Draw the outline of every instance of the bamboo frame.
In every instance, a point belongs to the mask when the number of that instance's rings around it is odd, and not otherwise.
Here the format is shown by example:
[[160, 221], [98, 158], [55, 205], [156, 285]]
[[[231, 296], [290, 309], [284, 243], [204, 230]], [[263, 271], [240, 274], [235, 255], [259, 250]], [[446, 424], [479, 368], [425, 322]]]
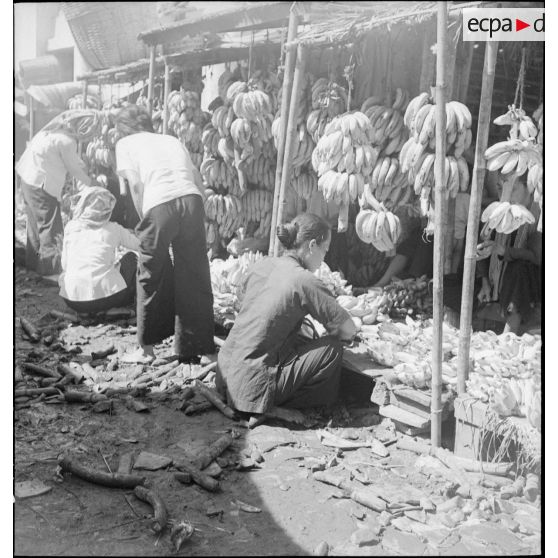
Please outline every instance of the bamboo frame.
[[[297, 51], [297, 56], [292, 89], [291, 100], [289, 108], [289, 114], [285, 139], [285, 148], [278, 205], [277, 218], [276, 223], [278, 225], [282, 223], [284, 208], [286, 204], [285, 195], [287, 184], [290, 180], [292, 155], [296, 132], [297, 112], [299, 98], [302, 87], [308, 49], [304, 44], [299, 44]], [[279, 242], [275, 242], [273, 256], [278, 256]]]
[[[296, 53], [295, 47], [291, 47], [287, 48], [285, 63], [285, 70], [282, 87], [282, 95], [280, 113], [280, 120], [279, 139], [277, 147], [277, 159], [275, 180], [274, 197], [272, 211], [272, 217], [270, 233], [269, 254], [277, 255], [277, 241], [275, 232], [276, 230], [281, 186], [282, 172], [282, 167], [285, 149], [285, 139], [289, 109], [289, 104], [293, 80], [293, 71]], [[289, 22], [287, 37], [287, 42], [290, 43], [296, 38], [299, 18], [296, 9], [291, 8]]]
[[[444, 260], [444, 275], [452, 273], [454, 254], [454, 242], [455, 222], [456, 202], [455, 198], [450, 197], [449, 199], [445, 200], [444, 233], [445, 246], [444, 251], [445, 255]], [[446, 74], [445, 78], [446, 88], [446, 100], [453, 100], [457, 50], [457, 44], [462, 31], [459, 25], [456, 31], [448, 37], [446, 42], [448, 46], [446, 64]]]
[[435, 170], [435, 222], [433, 276], [433, 335], [432, 362], [431, 430], [431, 442], [434, 447], [440, 446], [441, 442], [442, 411], [441, 396], [443, 313], [443, 274], [444, 240], [442, 227], [444, 218], [444, 185], [446, 142], [446, 113], [445, 88], [447, 41], [447, 1], [438, 3], [437, 28], [436, 82], [436, 135]]
[[87, 99], [88, 85], [88, 81], [86, 80], [84, 80], [83, 84], [82, 97], [83, 109], [87, 108]]
[[157, 46], [155, 45], [150, 47], [149, 75], [148, 80], [148, 108], [150, 115], [152, 112], [153, 101], [154, 87], [154, 74], [155, 70], [156, 50]]
[[167, 135], [168, 127], [169, 110], [168, 105], [168, 98], [170, 91], [171, 84], [170, 71], [170, 67], [166, 58], [165, 57], [164, 84], [163, 98], [164, 98], [163, 112], [162, 133]]
[[466, 383], [469, 373], [469, 357], [471, 337], [472, 315], [476, 261], [476, 251], [482, 195], [486, 170], [486, 164], [484, 153], [487, 147], [491, 115], [492, 97], [498, 46], [498, 42], [487, 42], [486, 46], [478, 121], [475, 155], [466, 238], [460, 323], [460, 330], [458, 354], [458, 393], [463, 394], [466, 390]]

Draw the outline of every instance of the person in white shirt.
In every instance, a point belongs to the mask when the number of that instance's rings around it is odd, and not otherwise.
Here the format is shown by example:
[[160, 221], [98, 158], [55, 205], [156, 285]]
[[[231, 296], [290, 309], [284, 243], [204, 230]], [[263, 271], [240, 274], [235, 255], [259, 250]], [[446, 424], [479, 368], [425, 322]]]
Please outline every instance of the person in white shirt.
[[63, 233], [63, 227], [60, 204], [63, 187], [68, 173], [86, 186], [92, 185], [92, 180], [85, 171], [85, 165], [78, 155], [78, 141], [85, 141], [92, 137], [99, 129], [99, 112], [92, 110], [75, 110], [64, 112], [53, 119], [32, 138], [16, 166], [16, 171], [21, 179], [21, 187], [26, 206], [27, 226], [26, 267], [42, 275], [52, 275], [60, 272], [60, 253], [58, 243]]
[[[206, 244], [201, 175], [192, 162], [188, 151], [176, 137], [154, 133], [151, 118], [145, 109], [131, 104], [119, 112], [115, 119], [118, 140], [116, 144], [117, 175], [128, 181], [135, 206], [141, 219], [136, 228], [140, 241], [137, 290], [137, 316], [139, 349], [123, 358], [129, 362], [150, 362], [155, 358], [153, 346], [174, 334], [175, 352], [181, 362], [198, 362], [201, 355], [214, 352], [213, 298]], [[169, 252], [172, 246], [172, 260]]]
[[[62, 272], [59, 278], [60, 295], [71, 309], [83, 314], [96, 314], [112, 308], [129, 305], [134, 302], [135, 290], [137, 258], [135, 254], [139, 249], [139, 240], [134, 233], [109, 220], [117, 199], [107, 190], [100, 187], [85, 187], [72, 201], [72, 218], [65, 227], [62, 255]], [[123, 248], [130, 250], [118, 261], [117, 252]]]

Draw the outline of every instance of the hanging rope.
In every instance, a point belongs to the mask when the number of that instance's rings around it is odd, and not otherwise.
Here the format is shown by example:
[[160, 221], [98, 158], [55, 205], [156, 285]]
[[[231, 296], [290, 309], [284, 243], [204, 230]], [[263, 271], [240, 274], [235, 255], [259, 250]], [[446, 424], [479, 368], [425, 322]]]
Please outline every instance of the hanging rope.
[[517, 82], [514, 100], [514, 104], [517, 108], [518, 104], [519, 99], [519, 107], [521, 110], [523, 106], [524, 90], [525, 73], [526, 59], [526, 48], [523, 46], [522, 51], [521, 63]]

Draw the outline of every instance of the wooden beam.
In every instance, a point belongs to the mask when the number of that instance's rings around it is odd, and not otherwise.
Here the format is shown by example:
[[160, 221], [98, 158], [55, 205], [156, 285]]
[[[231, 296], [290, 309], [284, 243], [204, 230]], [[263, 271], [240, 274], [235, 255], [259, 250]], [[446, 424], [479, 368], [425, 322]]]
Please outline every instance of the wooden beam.
[[438, 5], [437, 31], [436, 72], [436, 138], [435, 165], [435, 222], [434, 245], [433, 280], [433, 336], [432, 359], [432, 391], [431, 414], [431, 443], [435, 448], [441, 445], [442, 407], [441, 402], [442, 380], [442, 347], [443, 325], [443, 276], [444, 238], [442, 229], [444, 217], [443, 213], [444, 205], [444, 183], [446, 148], [446, 103], [445, 94], [446, 84], [445, 80], [447, 45], [447, 1], [440, 1]]
[[[281, 186], [282, 167], [285, 147], [285, 139], [289, 109], [289, 103], [292, 86], [296, 53], [296, 49], [291, 46], [286, 53], [284, 74], [282, 88], [282, 95], [280, 111], [280, 126], [278, 139], [276, 171], [270, 235], [269, 255], [276, 254], [275, 247], [277, 241], [276, 236], [277, 217], [279, 205], [279, 197]], [[287, 42], [291, 43], [296, 38], [298, 26], [298, 14], [296, 9], [291, 9], [287, 37]]]
[[466, 238], [460, 323], [460, 330], [458, 354], [458, 394], [464, 394], [466, 390], [466, 381], [469, 375], [469, 358], [471, 335], [474, 288], [476, 261], [476, 250], [478, 239], [478, 231], [481, 208], [482, 194], [486, 169], [486, 163], [484, 153], [487, 147], [491, 117], [492, 97], [498, 46], [498, 42], [487, 42], [486, 45], [477, 131], [475, 154]]
[[152, 112], [153, 101], [154, 89], [154, 75], [155, 67], [156, 51], [157, 45], [150, 46], [150, 56], [148, 84], [148, 108], [150, 115]]
[[[297, 51], [297, 57], [294, 75], [287, 127], [285, 142], [285, 149], [281, 180], [281, 186], [279, 194], [277, 218], [276, 225], [280, 225], [283, 221], [284, 208], [286, 204], [285, 195], [286, 189], [291, 177], [291, 164], [294, 144], [295, 142], [298, 104], [302, 87], [308, 49], [304, 44], [299, 44]], [[276, 242], [274, 248], [274, 256], [278, 255], [279, 242]]]

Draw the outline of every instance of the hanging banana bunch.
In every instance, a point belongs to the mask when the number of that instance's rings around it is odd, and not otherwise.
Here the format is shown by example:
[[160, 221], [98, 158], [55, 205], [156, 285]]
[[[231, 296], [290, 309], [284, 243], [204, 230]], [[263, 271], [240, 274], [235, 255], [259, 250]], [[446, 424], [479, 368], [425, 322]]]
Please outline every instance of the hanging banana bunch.
[[243, 223], [242, 203], [238, 197], [229, 194], [223, 195], [215, 193], [213, 190], [205, 189], [206, 198], [204, 204], [205, 213], [208, 220], [216, 224], [216, 229], [220, 238], [227, 239], [232, 237]]

